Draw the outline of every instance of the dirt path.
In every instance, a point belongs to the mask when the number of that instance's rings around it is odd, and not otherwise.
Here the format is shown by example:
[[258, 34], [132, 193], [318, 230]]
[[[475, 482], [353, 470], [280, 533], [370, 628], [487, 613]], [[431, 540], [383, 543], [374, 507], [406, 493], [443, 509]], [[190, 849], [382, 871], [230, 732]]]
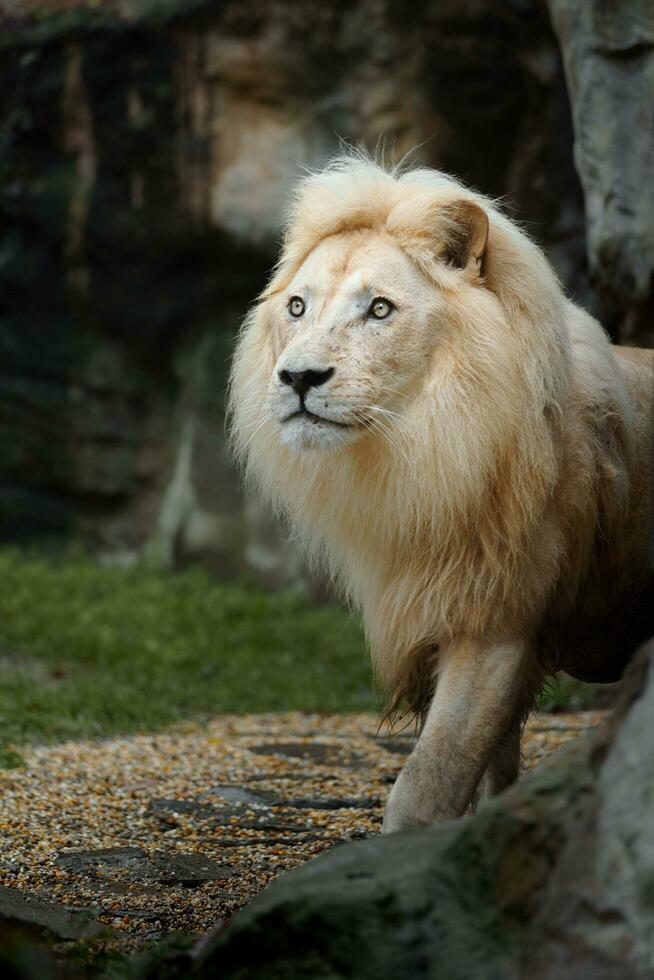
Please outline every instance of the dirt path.
[[[164, 733], [22, 750], [28, 768], [0, 771], [0, 884], [67, 910], [86, 910], [130, 939], [151, 941], [173, 929], [203, 932], [219, 919], [229, 917], [280, 873], [343, 841], [379, 832], [384, 800], [412, 745], [410, 735], [377, 736], [377, 719], [370, 715], [330, 716], [298, 714], [223, 717], [204, 727], [188, 726]], [[540, 758], [603, 719], [603, 713], [534, 717], [529, 725], [524, 754], [525, 770], [533, 767]]]

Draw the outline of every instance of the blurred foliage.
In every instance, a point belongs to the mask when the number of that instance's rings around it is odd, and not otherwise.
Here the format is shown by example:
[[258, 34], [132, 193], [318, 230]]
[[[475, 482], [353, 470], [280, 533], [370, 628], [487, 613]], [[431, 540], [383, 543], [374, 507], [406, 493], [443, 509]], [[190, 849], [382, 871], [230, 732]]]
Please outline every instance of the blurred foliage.
[[[102, 567], [79, 555], [56, 558], [5, 550], [0, 553], [0, 729], [0, 767], [20, 766], [22, 759], [12, 746], [23, 741], [86, 737], [156, 729], [188, 719], [198, 720], [222, 713], [300, 710], [342, 712], [381, 709], [381, 698], [374, 693], [362, 630], [358, 619], [333, 606], [316, 607], [306, 595], [296, 592], [269, 594], [245, 584], [219, 584], [199, 568], [173, 574], [140, 566], [129, 569]], [[594, 688], [565, 678], [549, 686], [540, 705], [546, 711], [590, 706], [595, 696]]]
[[536, 709], [546, 712], [578, 711], [612, 707], [615, 699], [617, 685], [590, 684], [579, 681], [565, 674], [561, 673], [547, 679], [545, 685], [536, 702]]

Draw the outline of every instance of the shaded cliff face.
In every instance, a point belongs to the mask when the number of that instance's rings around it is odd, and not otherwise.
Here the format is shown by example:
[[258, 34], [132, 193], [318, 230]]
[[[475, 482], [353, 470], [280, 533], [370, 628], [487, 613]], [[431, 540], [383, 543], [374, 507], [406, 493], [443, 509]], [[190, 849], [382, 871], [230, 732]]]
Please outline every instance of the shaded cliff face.
[[574, 117], [576, 164], [583, 184], [591, 274], [619, 326], [621, 339], [647, 346], [654, 345], [654, 127], [651, 109], [654, 101], [654, 8], [645, 0], [627, 0], [615, 5], [596, 0], [576, 4], [575, 0], [547, 0], [561, 45]]
[[599, 311], [586, 276], [582, 200], [573, 166], [568, 102], [558, 50], [544, 7], [535, 0], [517, 0], [500, 6], [485, 0], [455, 0], [407, 5], [396, 0], [368, 0], [358, 3], [155, 0], [108, 3], [27, 0], [4, 6], [0, 24], [0, 531], [3, 540], [80, 535], [102, 549], [132, 555], [144, 549], [165, 563], [199, 556], [222, 574], [253, 569], [273, 584], [298, 578], [299, 566], [280, 529], [251, 504], [245, 505], [225, 450], [224, 392], [234, 332], [275, 259], [280, 213], [295, 176], [339, 150], [339, 137], [374, 148], [381, 136], [396, 158], [414, 148], [412, 159], [456, 173], [482, 191], [505, 196], [509, 208], [546, 247], [572, 294]]

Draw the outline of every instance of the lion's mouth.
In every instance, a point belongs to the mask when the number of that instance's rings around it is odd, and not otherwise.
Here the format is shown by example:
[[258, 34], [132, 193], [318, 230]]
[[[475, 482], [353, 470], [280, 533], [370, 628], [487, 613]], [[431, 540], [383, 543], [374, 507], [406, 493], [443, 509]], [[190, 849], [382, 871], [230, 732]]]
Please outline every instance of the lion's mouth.
[[302, 418], [307, 420], [315, 424], [324, 424], [344, 428], [351, 427], [346, 423], [341, 422], [318, 415], [305, 408], [301, 408], [291, 414], [284, 419], [283, 423]]

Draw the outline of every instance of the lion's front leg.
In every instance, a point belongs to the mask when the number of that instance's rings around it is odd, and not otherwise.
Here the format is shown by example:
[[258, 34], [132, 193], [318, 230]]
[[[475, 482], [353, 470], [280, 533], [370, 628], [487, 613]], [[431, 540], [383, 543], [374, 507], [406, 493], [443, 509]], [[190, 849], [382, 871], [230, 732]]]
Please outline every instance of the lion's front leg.
[[463, 814], [472, 798], [494, 750], [512, 723], [523, 682], [526, 665], [526, 648], [518, 642], [483, 647], [479, 642], [466, 640], [452, 646], [445, 654], [440, 664], [437, 687], [420, 737], [390, 794], [384, 817], [383, 832], [390, 833], [411, 826], [459, 816]]

